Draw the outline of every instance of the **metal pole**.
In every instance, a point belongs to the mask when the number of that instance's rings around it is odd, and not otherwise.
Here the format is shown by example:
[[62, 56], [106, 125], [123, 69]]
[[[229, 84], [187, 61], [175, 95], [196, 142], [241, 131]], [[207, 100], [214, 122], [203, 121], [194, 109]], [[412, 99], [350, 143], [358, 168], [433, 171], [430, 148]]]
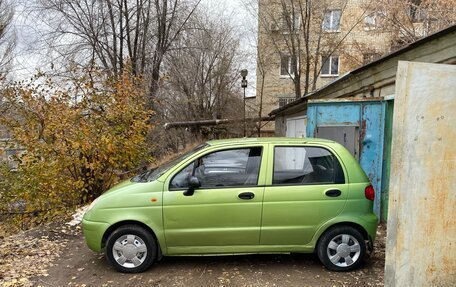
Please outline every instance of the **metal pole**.
[[241, 82], [241, 86], [243, 89], [243, 94], [244, 92], [243, 99], [243, 106], [244, 104], [243, 111], [243, 123], [244, 121], [243, 130], [243, 136], [246, 137], [246, 101], [245, 90], [247, 86], [247, 80], [246, 78], [248, 74], [248, 72], [246, 69], [242, 69], [244, 70], [241, 70], [241, 74], [242, 78]]
[[243, 98], [243, 105], [244, 105], [243, 116], [244, 120], [243, 118], [244, 125], [243, 130], [243, 136], [246, 137], [246, 106], [245, 99], [246, 101], [245, 94], [245, 86], [243, 89], [244, 93]]

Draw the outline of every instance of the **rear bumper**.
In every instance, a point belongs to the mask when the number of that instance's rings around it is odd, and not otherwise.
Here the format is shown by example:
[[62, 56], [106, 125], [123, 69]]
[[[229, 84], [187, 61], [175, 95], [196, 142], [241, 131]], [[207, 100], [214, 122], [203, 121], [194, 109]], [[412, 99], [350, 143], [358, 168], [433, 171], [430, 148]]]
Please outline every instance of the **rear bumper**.
[[368, 237], [366, 241], [367, 251], [369, 254], [373, 252], [374, 248], [374, 242], [376, 238], [378, 225], [378, 219], [375, 214], [371, 213], [361, 217], [362, 223], [362, 227], [363, 226], [367, 233], [367, 237]]
[[378, 225], [378, 219], [375, 214], [372, 213], [361, 216], [359, 219], [359, 223], [363, 226], [367, 233], [370, 241], [374, 242], [376, 238], [376, 233]]
[[369, 240], [367, 242], [367, 250], [369, 254], [373, 252], [374, 248], [374, 242], [371, 236], [369, 236]]
[[82, 226], [83, 232], [87, 246], [92, 250], [96, 252], [101, 252], [103, 247], [102, 245], [102, 241], [104, 233], [105, 233], [109, 226], [109, 224], [104, 222], [99, 222], [91, 221], [83, 219], [82, 222]]

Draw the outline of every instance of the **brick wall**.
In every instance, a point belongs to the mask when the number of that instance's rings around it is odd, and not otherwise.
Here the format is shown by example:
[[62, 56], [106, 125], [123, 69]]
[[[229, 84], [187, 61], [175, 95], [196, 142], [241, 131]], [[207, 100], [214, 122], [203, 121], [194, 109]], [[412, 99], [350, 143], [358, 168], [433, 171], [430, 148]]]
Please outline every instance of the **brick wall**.
[[[339, 0], [330, 2], [329, 6], [319, 7], [322, 11], [315, 10], [315, 15], [323, 14], [324, 9], [341, 9], [340, 31], [332, 33], [320, 33], [322, 18], [315, 17], [311, 24], [312, 30], [309, 45], [311, 51], [315, 50], [317, 46], [319, 35], [321, 35], [320, 42], [320, 50], [331, 51], [336, 47], [335, 55], [339, 55], [339, 72], [337, 76], [317, 76], [316, 88], [321, 87], [347, 72], [365, 64], [363, 53], [373, 60], [380, 55], [388, 52], [391, 45], [391, 34], [383, 32], [365, 24], [365, 15], [374, 13], [365, 6], [366, 1], [360, 0]], [[258, 107], [262, 89], [263, 91], [263, 109], [262, 116], [266, 115], [274, 109], [278, 108], [280, 99], [296, 97], [293, 80], [288, 76], [280, 76], [281, 58], [280, 53], [286, 54], [289, 50], [291, 41], [299, 42], [302, 50], [299, 54], [303, 57], [305, 48], [302, 31], [297, 30], [295, 34], [291, 35], [289, 30], [280, 28], [283, 8], [281, 0], [259, 0], [258, 42], [257, 97], [248, 100], [248, 105]], [[321, 68], [321, 56], [314, 52], [309, 54], [313, 62], [317, 59], [317, 69]], [[304, 93], [304, 76], [301, 80], [302, 93]], [[305, 67], [301, 64], [301, 75], [305, 74]], [[275, 29], [270, 30], [272, 24], [276, 24]], [[261, 79], [264, 72], [264, 81]], [[297, 2], [299, 0], [288, 0]], [[285, 103], [286, 99], [280, 102]]]

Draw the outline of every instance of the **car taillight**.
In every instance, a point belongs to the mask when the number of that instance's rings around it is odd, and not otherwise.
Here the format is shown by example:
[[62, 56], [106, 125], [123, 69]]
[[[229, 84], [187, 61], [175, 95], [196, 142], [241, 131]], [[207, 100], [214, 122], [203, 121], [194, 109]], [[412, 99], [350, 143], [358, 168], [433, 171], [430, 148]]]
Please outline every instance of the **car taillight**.
[[374, 189], [372, 185], [370, 185], [365, 188], [365, 195], [366, 199], [371, 200], [373, 201], [375, 197], [375, 193]]

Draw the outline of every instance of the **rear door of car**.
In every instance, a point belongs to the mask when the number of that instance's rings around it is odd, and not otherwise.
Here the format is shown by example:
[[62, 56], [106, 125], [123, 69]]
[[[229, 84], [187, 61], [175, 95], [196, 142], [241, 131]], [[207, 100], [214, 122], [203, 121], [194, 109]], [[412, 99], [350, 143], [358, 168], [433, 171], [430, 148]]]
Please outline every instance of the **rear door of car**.
[[265, 187], [260, 244], [265, 245], [304, 245], [310, 241], [320, 225], [337, 215], [342, 211], [347, 198], [349, 188], [346, 182], [347, 178], [339, 158], [330, 148], [313, 145], [271, 145], [268, 156], [268, 180]]

